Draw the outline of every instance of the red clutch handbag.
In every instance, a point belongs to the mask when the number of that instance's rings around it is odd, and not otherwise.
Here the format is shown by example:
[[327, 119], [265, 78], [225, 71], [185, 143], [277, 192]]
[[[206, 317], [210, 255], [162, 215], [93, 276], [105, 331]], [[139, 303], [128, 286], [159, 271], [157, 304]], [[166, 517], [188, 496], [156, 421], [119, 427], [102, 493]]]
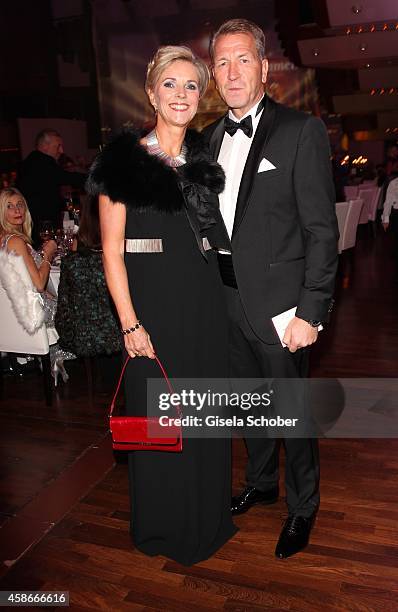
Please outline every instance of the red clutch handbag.
[[[113, 412], [125, 370], [130, 360], [128, 355], [123, 366], [116, 389], [115, 393], [112, 400], [109, 413], [109, 425], [112, 438], [112, 445], [115, 450], [147, 450], [174, 452], [182, 452], [182, 431], [181, 426], [173, 424], [169, 425], [160, 425], [159, 421], [159, 417], [131, 416], [113, 416]], [[163, 366], [157, 355], [155, 358], [164, 377], [170, 393], [173, 394], [173, 389]], [[176, 406], [176, 417], [180, 419], [182, 415], [180, 406]]]

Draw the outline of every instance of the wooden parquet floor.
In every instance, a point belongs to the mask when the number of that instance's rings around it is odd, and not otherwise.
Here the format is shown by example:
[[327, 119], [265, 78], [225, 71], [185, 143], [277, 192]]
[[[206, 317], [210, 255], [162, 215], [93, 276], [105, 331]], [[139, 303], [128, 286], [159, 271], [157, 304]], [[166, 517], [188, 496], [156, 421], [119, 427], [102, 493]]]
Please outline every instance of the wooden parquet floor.
[[[273, 507], [257, 506], [235, 520], [241, 530], [214, 557], [189, 569], [162, 557], [148, 558], [134, 549], [129, 537], [129, 506], [126, 463], [114, 464], [106, 432], [106, 396], [98, 394], [89, 402], [84, 371], [78, 363], [70, 364], [71, 381], [57, 390], [53, 409], [44, 407], [39, 377], [33, 373], [18, 379], [6, 378], [0, 409], [0, 558], [0, 590], [69, 590], [72, 610], [153, 611], [226, 610], [235, 612], [268, 610], [311, 611], [343, 610], [385, 612], [398, 610], [398, 441], [393, 439], [325, 439], [321, 441], [321, 507], [308, 549], [284, 562], [272, 556], [285, 512], [283, 497]], [[389, 238], [379, 232], [375, 243], [363, 231], [355, 251], [349, 282], [339, 277], [336, 308], [330, 329], [321, 338], [313, 353], [312, 374], [326, 377], [396, 377], [398, 358], [398, 285], [393, 285]], [[243, 486], [246, 457], [243, 442], [235, 439], [233, 479], [235, 492]]]

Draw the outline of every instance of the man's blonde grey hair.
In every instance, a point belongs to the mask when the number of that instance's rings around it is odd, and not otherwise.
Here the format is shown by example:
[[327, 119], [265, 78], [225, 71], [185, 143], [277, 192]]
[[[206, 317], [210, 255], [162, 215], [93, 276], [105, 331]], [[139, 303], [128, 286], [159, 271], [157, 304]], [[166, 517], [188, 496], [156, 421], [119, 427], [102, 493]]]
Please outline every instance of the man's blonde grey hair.
[[216, 41], [219, 36], [230, 34], [240, 34], [240, 33], [252, 35], [254, 39], [259, 58], [262, 60], [266, 58], [265, 41], [265, 36], [263, 30], [253, 22], [245, 19], [232, 19], [223, 23], [213, 35], [210, 41], [209, 52], [212, 64], [214, 64], [214, 50]]
[[42, 130], [36, 135], [35, 142], [35, 144], [36, 148], [37, 148], [47, 143], [52, 139], [50, 138], [56, 137], [61, 138], [61, 136], [57, 130], [50, 128], [46, 128]]
[[206, 91], [210, 80], [210, 74], [209, 69], [206, 63], [194, 54], [190, 48], [185, 46], [169, 46], [161, 46], [156, 52], [154, 56], [148, 65], [145, 86], [145, 90], [148, 95], [149, 91], [153, 92], [164, 70], [172, 63], [176, 61], [185, 61], [190, 63], [196, 68], [198, 75], [199, 96], [202, 97]]

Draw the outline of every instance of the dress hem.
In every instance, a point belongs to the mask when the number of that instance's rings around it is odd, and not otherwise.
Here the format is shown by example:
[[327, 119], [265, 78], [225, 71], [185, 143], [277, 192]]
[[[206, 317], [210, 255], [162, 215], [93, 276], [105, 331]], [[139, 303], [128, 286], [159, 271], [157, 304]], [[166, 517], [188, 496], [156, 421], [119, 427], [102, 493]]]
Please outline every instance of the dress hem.
[[181, 560], [170, 554], [168, 554], [164, 551], [152, 552], [145, 550], [145, 546], [135, 544], [133, 537], [130, 532], [130, 536], [134, 546], [138, 551], [150, 557], [162, 556], [168, 559], [176, 562], [180, 564], [188, 567], [206, 560], [210, 558], [213, 554], [228, 542], [239, 530], [237, 526], [233, 524], [230, 534], [223, 538], [221, 542], [218, 542], [211, 547], [209, 551], [206, 551], [207, 554], [196, 557], [190, 560]]

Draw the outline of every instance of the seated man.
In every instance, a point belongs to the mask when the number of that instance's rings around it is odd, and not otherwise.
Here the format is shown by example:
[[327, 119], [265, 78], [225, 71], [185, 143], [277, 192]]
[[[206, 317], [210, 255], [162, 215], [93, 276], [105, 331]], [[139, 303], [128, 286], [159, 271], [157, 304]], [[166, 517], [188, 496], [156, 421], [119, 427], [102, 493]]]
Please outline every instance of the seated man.
[[53, 129], [44, 129], [36, 137], [36, 149], [29, 154], [21, 164], [17, 185], [27, 201], [33, 222], [33, 232], [32, 236], [34, 244], [38, 242], [39, 222], [44, 220], [52, 222], [55, 228], [61, 225], [61, 213], [63, 205], [60, 189], [61, 185], [70, 185], [77, 188], [83, 188], [86, 178], [86, 174], [66, 171], [58, 164], [58, 160], [63, 152], [63, 142], [59, 133]]

